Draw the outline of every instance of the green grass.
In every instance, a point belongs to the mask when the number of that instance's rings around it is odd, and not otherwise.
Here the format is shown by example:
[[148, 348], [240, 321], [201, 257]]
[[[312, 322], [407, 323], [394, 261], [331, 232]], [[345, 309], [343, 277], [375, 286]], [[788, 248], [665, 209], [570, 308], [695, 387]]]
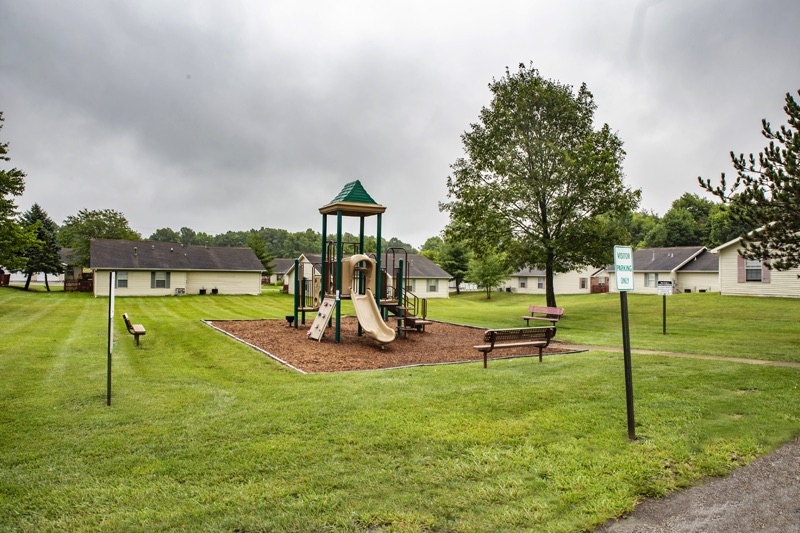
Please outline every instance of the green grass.
[[[637, 501], [693, 484], [705, 476], [723, 475], [796, 436], [800, 427], [799, 369], [637, 355], [633, 361], [638, 441], [627, 441], [622, 355], [598, 352], [549, 357], [541, 364], [528, 359], [496, 361], [485, 371], [480, 363], [383, 371], [324, 375], [299, 375], [202, 324], [199, 319], [281, 318], [290, 312], [291, 298], [272, 292], [260, 297], [118, 298], [112, 407], [105, 406], [107, 301], [86, 294], [0, 292], [0, 531], [181, 530], [266, 531], [581, 531], [632, 508]], [[595, 331], [618, 326], [618, 297], [560, 297], [568, 315], [558, 332], [577, 341], [613, 344], [614, 335]], [[485, 303], [472, 296], [430, 303], [432, 317], [482, 325], [516, 325], [528, 300], [512, 294]], [[631, 296], [634, 346], [660, 341], [660, 320], [634, 317], [650, 303]], [[123, 311], [148, 328], [140, 349], [120, 326]], [[746, 320], [746, 305], [731, 305], [731, 319], [719, 321], [719, 328]], [[714, 349], [698, 325], [695, 351]], [[770, 336], [796, 336], [778, 320]], [[662, 342], [678, 347], [683, 335], [669, 335]], [[651, 322], [659, 327], [653, 335], [636, 333]], [[787, 315], [793, 302], [771, 301]], [[680, 295], [674, 300], [706, 305]], [[759, 329], [750, 338], [757, 345]]]
[[[667, 296], [667, 335], [663, 335], [663, 297], [655, 295], [628, 294], [631, 343], [633, 348], [773, 360], [800, 362], [800, 299], [721, 296], [717, 293], [692, 293]], [[593, 295], [565, 295], [556, 297], [559, 307], [565, 308], [565, 314], [558, 324], [557, 339], [597, 346], [622, 346], [620, 294]], [[544, 296], [494, 292], [488, 301], [483, 292], [453, 296], [449, 299], [429, 300], [429, 315], [438, 319], [487, 327], [521, 327], [525, 325], [520, 316], [527, 314], [527, 305], [545, 305]]]

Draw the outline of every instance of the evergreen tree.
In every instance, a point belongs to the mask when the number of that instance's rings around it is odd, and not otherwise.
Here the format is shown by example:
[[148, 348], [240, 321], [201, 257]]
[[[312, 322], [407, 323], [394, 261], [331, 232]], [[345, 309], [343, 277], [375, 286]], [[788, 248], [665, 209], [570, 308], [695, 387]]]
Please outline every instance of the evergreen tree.
[[275, 266], [273, 263], [275, 257], [271, 255], [267, 252], [266, 245], [256, 232], [251, 232], [247, 238], [247, 246], [252, 249], [264, 268], [264, 272], [267, 277], [271, 276], [274, 270]]
[[63, 270], [59, 252], [60, 248], [57, 241], [58, 226], [41, 207], [38, 203], [34, 203], [32, 207], [21, 216], [20, 224], [36, 232], [38, 242], [34, 245], [28, 247], [25, 252], [27, 263], [23, 271], [27, 276], [25, 290], [29, 289], [33, 274], [40, 272], [44, 274], [45, 288], [50, 291], [47, 274], [60, 274]]
[[730, 207], [730, 214], [732, 221], [745, 227], [760, 228], [754, 232], [741, 235], [744, 249], [742, 256], [754, 260], [770, 259], [770, 266], [780, 271], [800, 266], [800, 107], [791, 94], [786, 93], [784, 111], [788, 117], [786, 124], [774, 131], [767, 119], [762, 119], [762, 135], [770, 142], [756, 158], [752, 153], [747, 160], [744, 155], [730, 154], [737, 177], [729, 189], [723, 172], [718, 187], [699, 177], [700, 186], [717, 196]]

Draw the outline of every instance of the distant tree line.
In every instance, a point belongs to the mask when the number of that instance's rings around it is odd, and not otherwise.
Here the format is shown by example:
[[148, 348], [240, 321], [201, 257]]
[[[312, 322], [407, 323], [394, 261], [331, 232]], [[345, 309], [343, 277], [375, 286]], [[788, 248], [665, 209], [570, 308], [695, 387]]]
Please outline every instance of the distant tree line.
[[[149, 238], [151, 240], [177, 242], [186, 245], [232, 246], [248, 246], [248, 242], [254, 238], [264, 243], [266, 253], [275, 257], [293, 258], [303, 254], [321, 254], [321, 232], [310, 229], [300, 232], [290, 232], [283, 229], [269, 228], [253, 229], [245, 231], [230, 231], [213, 236], [203, 232], [197, 232], [187, 227], [183, 227], [178, 231], [168, 228], [162, 228], [155, 231]], [[382, 250], [391, 247], [401, 247], [410, 253], [418, 253], [415, 248], [397, 238], [393, 237], [389, 239], [382, 238]], [[365, 236], [365, 252], [371, 253], [377, 250], [376, 240], [375, 236]], [[344, 242], [359, 242], [359, 237], [350, 233], [344, 233], [342, 237]], [[328, 236], [328, 240], [335, 240], [336, 236], [333, 234]]]
[[703, 198], [695, 194], [687, 192], [674, 201], [662, 217], [651, 211], [640, 210], [632, 212], [620, 222], [630, 233], [630, 244], [637, 248], [688, 246], [705, 246], [710, 249], [730, 241], [756, 228], [732, 217], [729, 206]]

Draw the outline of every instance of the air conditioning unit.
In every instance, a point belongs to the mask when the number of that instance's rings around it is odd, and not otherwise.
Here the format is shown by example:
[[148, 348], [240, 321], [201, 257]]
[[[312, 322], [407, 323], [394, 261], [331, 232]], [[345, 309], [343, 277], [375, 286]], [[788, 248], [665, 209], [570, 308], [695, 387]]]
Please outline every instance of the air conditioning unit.
[[185, 288], [176, 288], [175, 291], [175, 295], [185, 295], [186, 291]]

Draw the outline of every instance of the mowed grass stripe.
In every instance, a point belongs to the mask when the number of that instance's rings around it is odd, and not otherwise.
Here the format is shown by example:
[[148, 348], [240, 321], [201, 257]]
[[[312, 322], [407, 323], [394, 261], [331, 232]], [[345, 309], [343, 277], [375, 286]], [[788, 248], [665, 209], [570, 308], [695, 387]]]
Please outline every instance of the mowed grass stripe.
[[[480, 363], [357, 373], [306, 376], [294, 373], [199, 323], [206, 309], [184, 308], [184, 298], [118, 299], [113, 404], [105, 407], [105, 319], [107, 299], [76, 298], [48, 321], [66, 321], [50, 333], [56, 335], [73, 322], [62, 317], [89, 314], [81, 319], [84, 336], [69, 343], [74, 363], [63, 366], [63, 381], [41, 386], [50, 369], [37, 363], [38, 343], [53, 342], [44, 328], [33, 344], [17, 338], [19, 349], [0, 353], [5, 364], [26, 369], [14, 375], [15, 397], [0, 396], [0, 487], [0, 530], [108, 530], [394, 531], [581, 531], [628, 510], [639, 500], [688, 486], [705, 476], [722, 475], [785, 442], [800, 431], [797, 370], [712, 361], [634, 355], [638, 442], [626, 439], [624, 383], [621, 354], [594, 352], [546, 357], [542, 364], [530, 359], [502, 360], [485, 370]], [[149, 329], [139, 349], [121, 327], [122, 305]], [[601, 318], [604, 301], [590, 297], [574, 301], [573, 325], [585, 315]], [[487, 316], [506, 314], [520, 302], [509, 298], [501, 311], [490, 304], [473, 306]], [[284, 295], [263, 296], [265, 304], [278, 309], [290, 302]], [[29, 295], [24, 304], [32, 311], [43, 304], [37, 295]], [[573, 331], [590, 337], [596, 322]]]

